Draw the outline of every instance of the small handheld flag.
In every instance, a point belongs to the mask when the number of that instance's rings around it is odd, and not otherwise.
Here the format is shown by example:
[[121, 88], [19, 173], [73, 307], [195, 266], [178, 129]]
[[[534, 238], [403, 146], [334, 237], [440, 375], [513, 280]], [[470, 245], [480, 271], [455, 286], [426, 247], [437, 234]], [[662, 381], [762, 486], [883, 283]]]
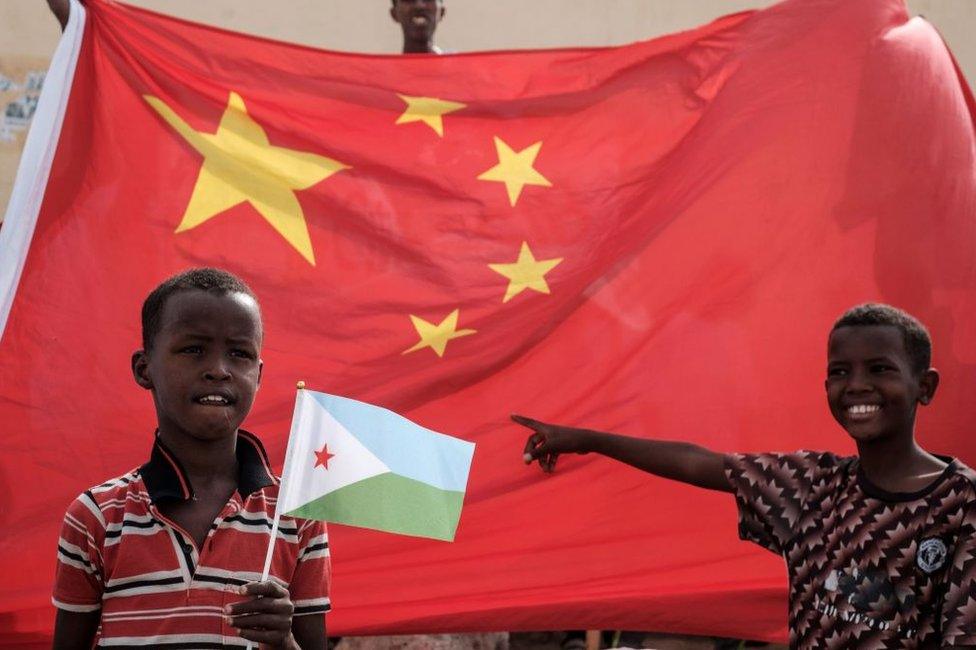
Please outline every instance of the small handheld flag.
[[300, 380], [270, 541], [261, 580], [267, 580], [281, 515], [288, 515], [453, 542], [459, 520], [475, 445], [471, 443], [424, 428], [389, 410], [362, 402], [305, 389], [305, 383]]
[[423, 428], [387, 409], [350, 399], [308, 390], [299, 390], [282, 475], [280, 512], [287, 515], [320, 520], [408, 535], [453, 541], [460, 515], [475, 444]]

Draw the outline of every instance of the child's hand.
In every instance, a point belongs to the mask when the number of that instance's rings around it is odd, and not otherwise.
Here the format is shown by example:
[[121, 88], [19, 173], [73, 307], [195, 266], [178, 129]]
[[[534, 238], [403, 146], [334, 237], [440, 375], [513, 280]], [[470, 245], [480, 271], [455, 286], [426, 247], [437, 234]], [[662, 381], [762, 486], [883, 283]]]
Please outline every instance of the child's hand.
[[240, 594], [256, 596], [250, 600], [244, 601], [224, 607], [229, 623], [239, 629], [241, 637], [248, 640], [259, 642], [271, 648], [293, 650], [299, 648], [292, 634], [292, 616], [294, 608], [287, 590], [271, 580], [262, 582], [252, 582], [242, 586], [240, 590]]
[[544, 472], [550, 473], [554, 471], [558, 455], [562, 453], [587, 453], [588, 449], [585, 446], [585, 432], [577, 429], [544, 423], [530, 418], [514, 414], [510, 417], [517, 423], [527, 427], [533, 431], [527, 440], [524, 450], [523, 461], [528, 464], [537, 459]]

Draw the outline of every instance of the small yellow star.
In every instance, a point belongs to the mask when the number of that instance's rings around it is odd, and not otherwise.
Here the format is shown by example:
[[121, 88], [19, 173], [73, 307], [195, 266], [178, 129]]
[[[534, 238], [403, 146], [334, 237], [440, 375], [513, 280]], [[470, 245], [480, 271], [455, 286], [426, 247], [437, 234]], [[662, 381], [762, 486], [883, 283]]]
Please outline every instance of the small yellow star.
[[335, 160], [314, 154], [271, 145], [263, 128], [249, 116], [242, 98], [232, 91], [216, 133], [204, 133], [195, 130], [164, 102], [154, 96], [143, 96], [151, 107], [203, 157], [203, 162], [188, 205], [176, 232], [184, 232], [241, 203], [249, 202], [273, 228], [314, 267], [315, 259], [304, 215], [294, 191], [307, 189], [348, 166]]
[[438, 357], [443, 357], [447, 345], [450, 340], [474, 334], [477, 330], [469, 329], [457, 330], [459, 315], [459, 309], [455, 309], [440, 323], [436, 325], [414, 315], [409, 315], [413, 325], [420, 337], [420, 341], [415, 345], [401, 354], [407, 354], [424, 348], [429, 347], [436, 353]]
[[397, 94], [407, 105], [405, 111], [399, 116], [396, 122], [397, 125], [418, 122], [422, 122], [429, 126], [438, 136], [443, 137], [443, 115], [466, 108], [466, 104], [428, 97], [420, 97]]
[[546, 274], [561, 262], [564, 258], [557, 258], [545, 260], [536, 260], [527, 243], [523, 241], [517, 261], [513, 263], [488, 265], [492, 270], [509, 279], [509, 283], [503, 301], [505, 303], [526, 289], [531, 289], [540, 293], [549, 294], [550, 290], [545, 278]]
[[495, 166], [478, 176], [478, 180], [501, 182], [505, 184], [511, 205], [514, 207], [525, 185], [531, 185], [551, 187], [552, 183], [539, 173], [533, 166], [542, 145], [541, 141], [534, 144], [517, 153], [500, 138], [494, 137], [499, 163]]

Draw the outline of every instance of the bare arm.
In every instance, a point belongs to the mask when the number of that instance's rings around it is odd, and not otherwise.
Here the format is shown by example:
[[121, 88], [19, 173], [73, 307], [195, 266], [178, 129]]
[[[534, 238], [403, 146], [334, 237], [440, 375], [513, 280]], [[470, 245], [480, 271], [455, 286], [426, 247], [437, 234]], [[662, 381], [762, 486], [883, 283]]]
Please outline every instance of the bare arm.
[[101, 616], [101, 611], [89, 612], [74, 612], [58, 609], [56, 617], [52, 650], [90, 650], [92, 646]]
[[310, 615], [293, 617], [292, 622], [292, 634], [299, 647], [303, 650], [327, 650], [325, 615]]
[[527, 440], [524, 452], [526, 464], [536, 459], [544, 471], [550, 472], [554, 470], [557, 457], [563, 453], [597, 453], [625, 463], [655, 475], [708, 489], [732, 492], [732, 488], [725, 475], [723, 455], [689, 443], [653, 440], [549, 424], [513, 414], [512, 419], [534, 431]]
[[65, 29], [69, 17], [70, 9], [69, 0], [47, 0], [48, 5], [60, 24], [62, 31]]

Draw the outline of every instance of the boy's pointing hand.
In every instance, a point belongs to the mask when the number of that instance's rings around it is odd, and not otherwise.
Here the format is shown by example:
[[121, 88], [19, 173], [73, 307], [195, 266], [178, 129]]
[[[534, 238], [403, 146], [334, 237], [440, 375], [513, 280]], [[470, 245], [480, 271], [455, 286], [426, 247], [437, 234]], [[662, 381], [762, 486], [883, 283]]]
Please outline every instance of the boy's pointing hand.
[[225, 611], [229, 624], [239, 629], [241, 638], [261, 643], [271, 648], [290, 650], [295, 650], [299, 648], [292, 634], [292, 617], [294, 608], [287, 590], [271, 580], [262, 582], [252, 582], [240, 587], [240, 594], [254, 596], [251, 600], [244, 601], [225, 607]]
[[588, 451], [585, 447], [585, 432], [579, 429], [544, 423], [524, 416], [512, 414], [512, 420], [534, 431], [528, 438], [524, 450], [523, 459], [526, 464], [530, 464], [533, 460], [537, 460], [544, 472], [550, 473], [554, 471], [559, 454], [566, 453], [584, 453]]

